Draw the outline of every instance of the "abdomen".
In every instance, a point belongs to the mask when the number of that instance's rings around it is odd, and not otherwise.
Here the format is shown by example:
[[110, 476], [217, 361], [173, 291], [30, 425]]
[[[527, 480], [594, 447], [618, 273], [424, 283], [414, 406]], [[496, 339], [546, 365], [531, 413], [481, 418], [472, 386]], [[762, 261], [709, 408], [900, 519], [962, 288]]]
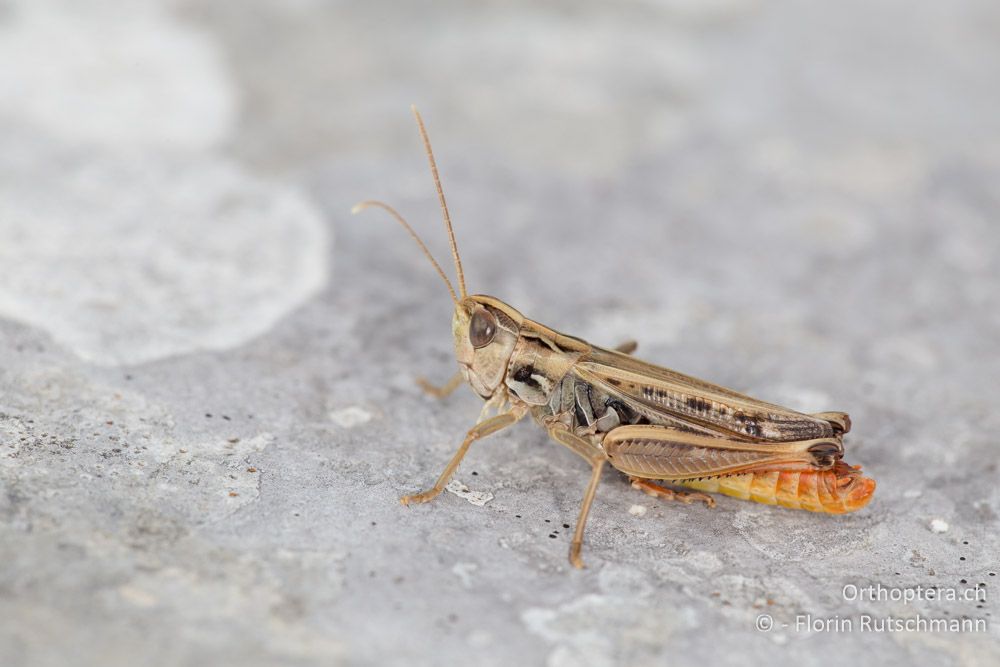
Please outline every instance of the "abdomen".
[[853, 467], [839, 461], [834, 468], [827, 470], [790, 471], [770, 470], [758, 471], [699, 480], [671, 482], [706, 492], [719, 493], [741, 499], [796, 509], [835, 514], [852, 512], [863, 507], [870, 501], [876, 486], [875, 481], [860, 474], [860, 467]]

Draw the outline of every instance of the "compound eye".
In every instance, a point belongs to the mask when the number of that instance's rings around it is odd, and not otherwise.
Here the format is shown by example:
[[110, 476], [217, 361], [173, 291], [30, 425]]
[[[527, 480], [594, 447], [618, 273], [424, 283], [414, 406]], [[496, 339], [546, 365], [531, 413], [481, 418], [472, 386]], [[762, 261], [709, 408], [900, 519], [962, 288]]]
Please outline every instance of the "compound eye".
[[478, 308], [473, 314], [470, 326], [469, 337], [470, 341], [474, 348], [480, 348], [490, 344], [493, 340], [496, 333], [497, 323], [495, 317], [483, 308]]

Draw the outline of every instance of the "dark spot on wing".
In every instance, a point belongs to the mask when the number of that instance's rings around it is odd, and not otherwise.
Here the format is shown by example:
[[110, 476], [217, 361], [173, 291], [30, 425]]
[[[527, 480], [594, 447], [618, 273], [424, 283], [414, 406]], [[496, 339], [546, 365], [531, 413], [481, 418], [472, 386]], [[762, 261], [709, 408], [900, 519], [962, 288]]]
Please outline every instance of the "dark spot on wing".
[[645, 386], [643, 389], [643, 398], [647, 400], [669, 405], [669, 404], [676, 399], [672, 399], [669, 393], [662, 389]]
[[734, 413], [734, 418], [740, 423], [744, 432], [751, 437], [761, 438], [762, 430], [757, 420], [753, 417], [741, 412]]
[[706, 412], [711, 410], [711, 405], [707, 400], [694, 396], [686, 398], [686, 405], [691, 409], [698, 412]]

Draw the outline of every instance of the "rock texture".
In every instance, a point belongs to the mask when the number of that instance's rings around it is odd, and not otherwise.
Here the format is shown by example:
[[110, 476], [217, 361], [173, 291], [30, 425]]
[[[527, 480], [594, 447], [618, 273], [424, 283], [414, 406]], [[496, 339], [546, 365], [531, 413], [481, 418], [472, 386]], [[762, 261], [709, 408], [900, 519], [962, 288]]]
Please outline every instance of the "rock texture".
[[[996, 592], [1000, 584], [1000, 411], [1000, 12], [994, 2], [764, 3], [751, 0], [537, 3], [324, 3], [312, 0], [90, 2], [8, 0], [0, 4], [0, 151], [0, 664], [11, 667], [61, 665], [475, 665], [916, 664], [975, 667], [1000, 663]], [[583, 572], [569, 568], [565, 552], [587, 476], [583, 464], [527, 423], [475, 446], [448, 491], [431, 505], [403, 508], [397, 498], [431, 484], [478, 413], [480, 403], [466, 390], [441, 403], [420, 393], [415, 376], [445, 380], [453, 371], [448, 294], [404, 233], [374, 212], [352, 219], [351, 204], [374, 196], [398, 206], [444, 260], [447, 248], [409, 103], [419, 105], [430, 127], [472, 291], [496, 294], [538, 321], [607, 346], [636, 337], [641, 357], [803, 410], [845, 410], [855, 420], [847, 451], [880, 485], [871, 506], [854, 515], [828, 518], [721, 498], [715, 510], [666, 504], [633, 491], [619, 474], [606, 473], [589, 525]], [[971, 630], [864, 630], [864, 617], [982, 620]], [[974, 591], [973, 600], [862, 599], [870, 585], [900, 592], [930, 586]]]

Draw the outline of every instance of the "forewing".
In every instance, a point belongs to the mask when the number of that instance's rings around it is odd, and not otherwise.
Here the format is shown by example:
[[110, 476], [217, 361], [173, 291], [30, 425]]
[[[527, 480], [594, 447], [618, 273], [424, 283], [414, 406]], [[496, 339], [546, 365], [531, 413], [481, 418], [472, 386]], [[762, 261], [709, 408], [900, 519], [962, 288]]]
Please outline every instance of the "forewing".
[[830, 421], [755, 399], [726, 388], [664, 368], [647, 363], [624, 354], [596, 347], [576, 363], [573, 370], [581, 379], [639, 406], [662, 413], [672, 419], [690, 423], [694, 430], [714, 432], [723, 437], [749, 441], [788, 442], [830, 437], [835, 434]]

